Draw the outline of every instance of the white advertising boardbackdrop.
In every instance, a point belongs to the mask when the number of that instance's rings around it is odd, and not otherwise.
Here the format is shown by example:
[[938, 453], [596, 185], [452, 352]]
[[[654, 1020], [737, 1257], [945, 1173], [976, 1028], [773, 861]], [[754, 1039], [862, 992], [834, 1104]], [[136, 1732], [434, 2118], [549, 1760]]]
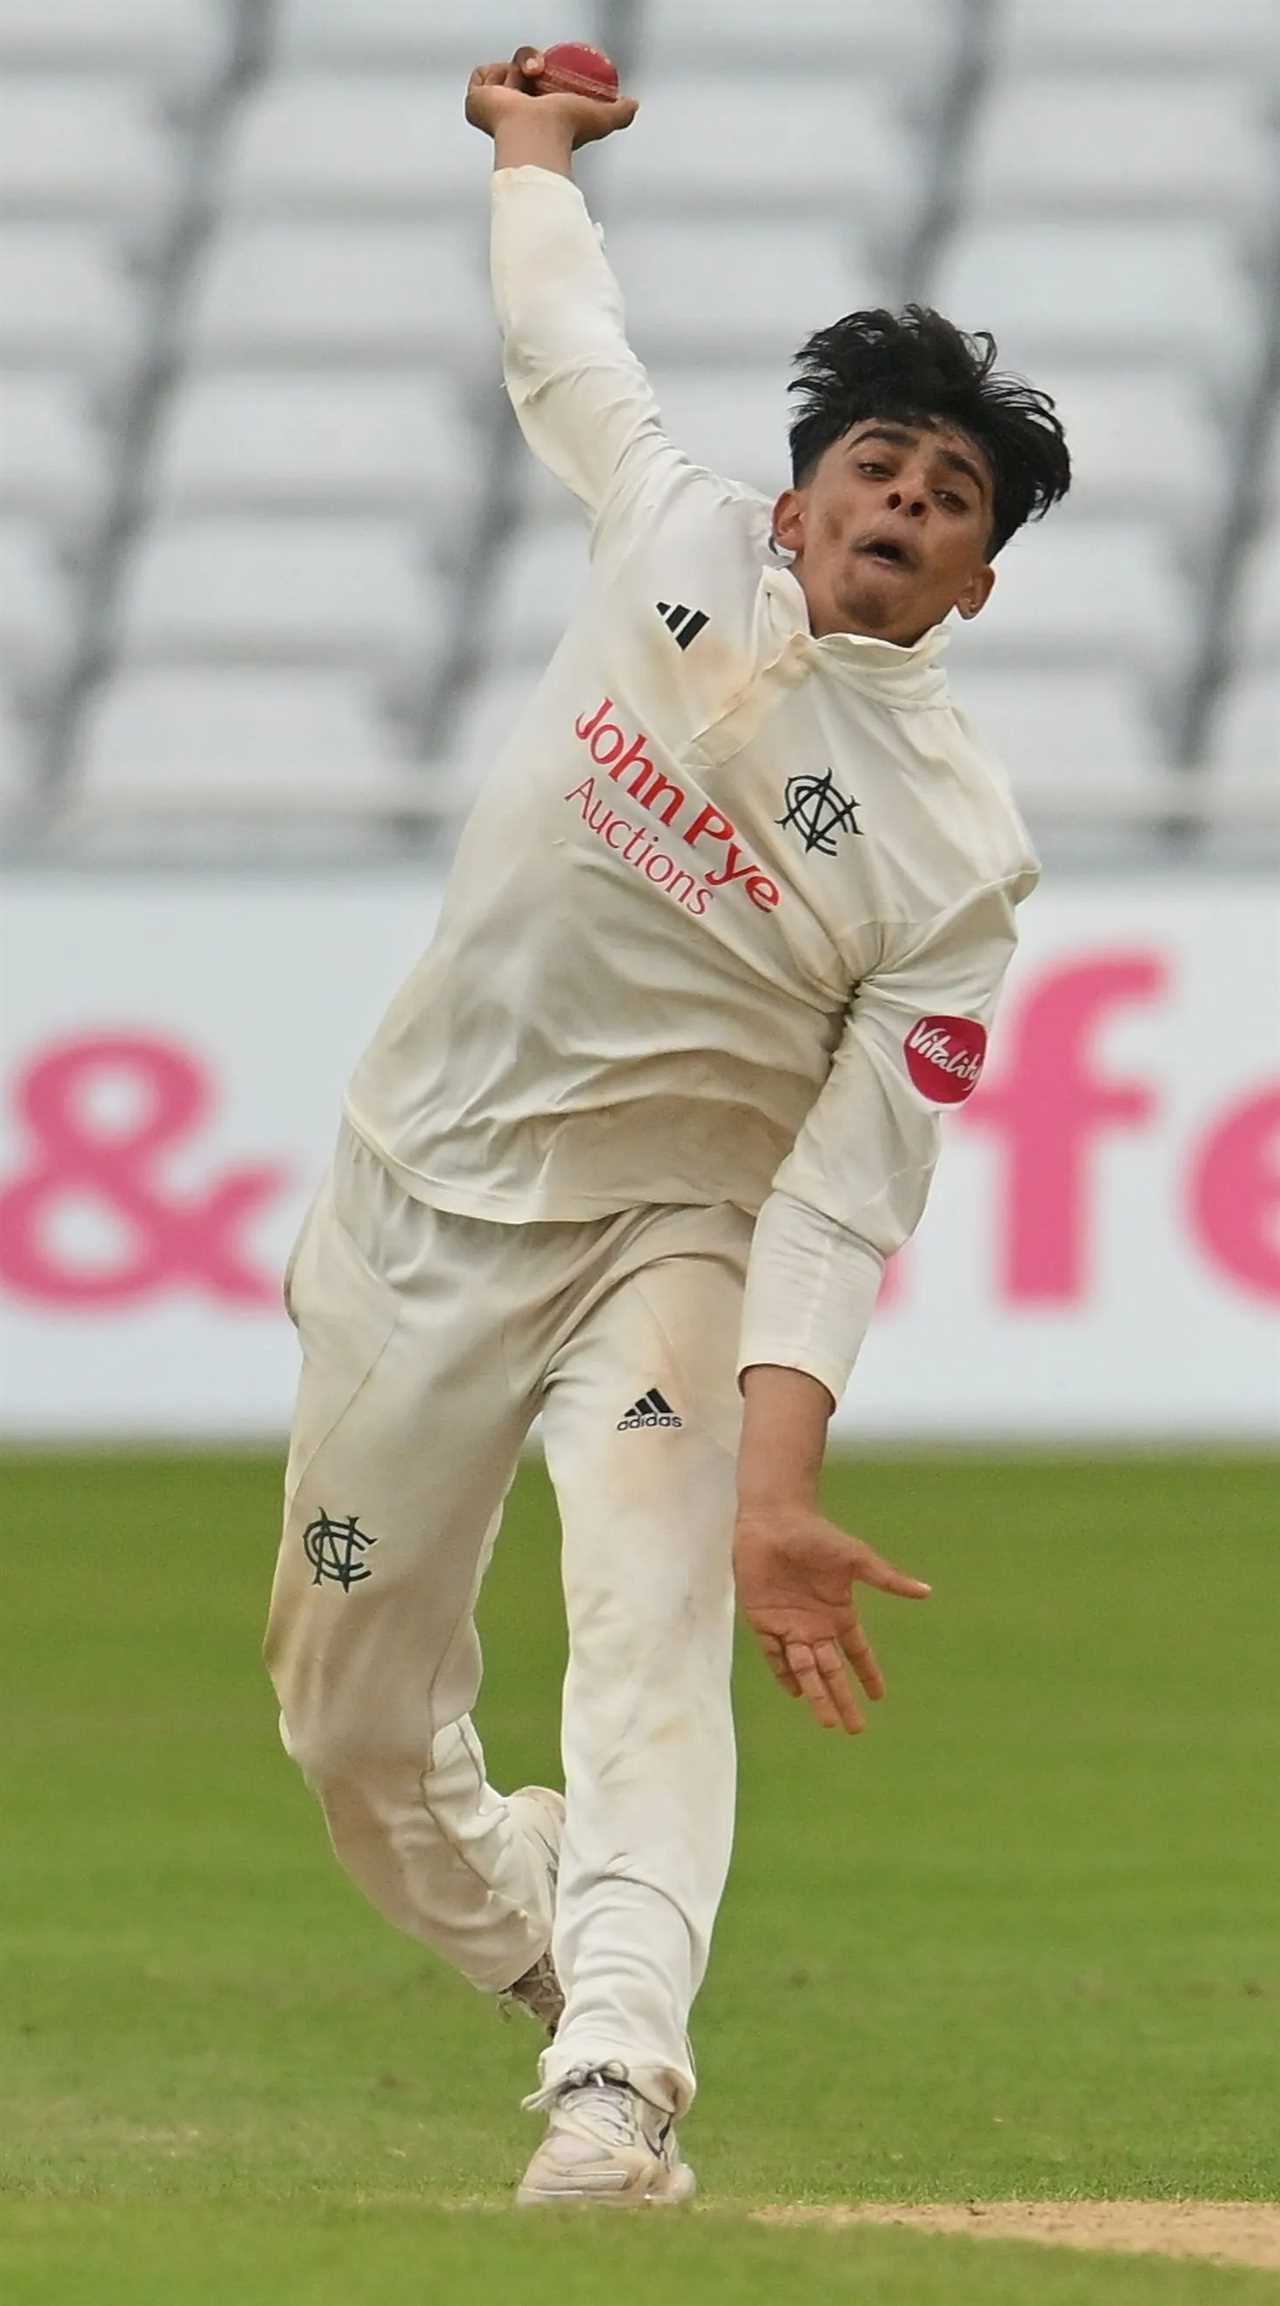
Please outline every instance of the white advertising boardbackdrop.
[[[408, 872], [372, 877], [20, 877], [8, 883], [4, 1074], [0, 1099], [0, 1364], [3, 1433], [11, 1439], [278, 1438], [287, 1427], [296, 1362], [277, 1277], [334, 1135], [343, 1080], [387, 998], [431, 931], [438, 894]], [[1280, 1068], [1277, 1063], [1280, 906], [1264, 884], [1194, 878], [1058, 884], [1033, 899], [981, 1090], [946, 1120], [948, 1143], [924, 1225], [897, 1263], [841, 1416], [850, 1437], [1264, 1438], [1276, 1434], [1280, 1397]]]

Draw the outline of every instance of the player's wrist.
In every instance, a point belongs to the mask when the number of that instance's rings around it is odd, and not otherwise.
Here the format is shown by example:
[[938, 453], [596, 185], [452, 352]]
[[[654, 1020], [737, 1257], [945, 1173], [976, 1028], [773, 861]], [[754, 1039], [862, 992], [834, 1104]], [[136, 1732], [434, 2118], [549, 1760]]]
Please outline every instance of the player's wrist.
[[537, 111], [531, 103], [527, 110], [497, 122], [493, 133], [495, 171], [531, 166], [566, 176], [571, 175], [574, 138], [572, 123]]

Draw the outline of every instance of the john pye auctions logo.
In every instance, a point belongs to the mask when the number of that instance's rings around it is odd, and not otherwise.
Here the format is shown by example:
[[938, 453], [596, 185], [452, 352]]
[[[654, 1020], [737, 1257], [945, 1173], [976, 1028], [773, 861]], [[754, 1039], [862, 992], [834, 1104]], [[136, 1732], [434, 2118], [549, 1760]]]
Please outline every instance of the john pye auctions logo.
[[574, 732], [612, 784], [625, 784], [625, 792], [651, 817], [656, 817], [692, 855], [687, 863], [662, 844], [661, 837], [614, 808], [591, 774], [563, 797], [578, 802], [587, 828], [630, 867], [697, 917], [704, 917], [715, 895], [723, 888], [739, 887], [759, 910], [769, 913], [779, 905], [781, 892], [743, 843], [731, 818], [660, 770], [644, 750], [650, 740], [642, 734], [629, 739], [619, 724], [606, 718], [615, 708], [608, 696], [593, 714], [578, 717]]
[[915, 1087], [930, 1100], [944, 1104], [959, 1104], [971, 1095], [981, 1076], [988, 1041], [984, 1027], [975, 1020], [945, 1016], [933, 1016], [920, 1019], [910, 1030], [904, 1044], [908, 1069]]

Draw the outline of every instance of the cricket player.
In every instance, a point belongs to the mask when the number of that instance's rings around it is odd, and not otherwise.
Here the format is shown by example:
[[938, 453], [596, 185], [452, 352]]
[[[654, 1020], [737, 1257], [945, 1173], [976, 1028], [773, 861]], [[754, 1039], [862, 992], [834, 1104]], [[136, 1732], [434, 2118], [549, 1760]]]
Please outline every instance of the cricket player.
[[[852, 1599], [858, 1582], [913, 1600], [929, 1590], [821, 1516], [816, 1493], [829, 1417], [856, 1360], [886, 1263], [921, 1217], [945, 1111], [971, 1093], [1036, 862], [1006, 784], [947, 694], [944, 621], [984, 609], [999, 547], [1067, 491], [1070, 462], [1051, 400], [993, 369], [994, 349], [926, 310], [856, 312], [817, 333], [798, 356], [791, 484], [772, 503], [682, 456], [625, 337], [620, 293], [571, 172], [574, 148], [629, 126], [636, 106], [538, 90], [543, 60], [529, 50], [471, 76], [467, 116], [493, 140], [492, 275], [508, 390], [528, 445], [590, 513], [591, 586], [464, 828], [434, 943], [398, 994], [352, 1080], [336, 1154], [292, 1255], [284, 1287], [304, 1354], [267, 1648], [287, 1746], [321, 1801], [338, 1858], [381, 1911], [485, 1991], [527, 2004], [551, 2034], [530, 2106], [549, 2116], [519, 2202], [679, 2203], [695, 2189], [675, 2135], [696, 2087], [687, 2029], [729, 1863], [736, 1786], [729, 1668], [735, 1591], [778, 1681], [825, 1725], [856, 1733], [885, 1684]], [[523, 1441], [539, 1414], [562, 1526], [569, 1662], [563, 1698], [564, 1789], [495, 1790], [471, 1719], [482, 1676], [473, 1612]]]

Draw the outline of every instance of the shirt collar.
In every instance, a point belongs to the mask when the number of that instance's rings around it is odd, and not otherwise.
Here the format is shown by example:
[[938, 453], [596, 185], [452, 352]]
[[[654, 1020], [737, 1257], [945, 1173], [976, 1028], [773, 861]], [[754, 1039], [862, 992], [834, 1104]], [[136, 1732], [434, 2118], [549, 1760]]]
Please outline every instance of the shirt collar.
[[798, 579], [789, 567], [771, 557], [764, 567], [762, 582], [769, 600], [773, 628], [794, 646], [803, 641], [813, 663], [886, 703], [900, 706], [940, 704], [947, 700], [947, 678], [940, 662], [952, 639], [944, 625], [934, 626], [909, 648], [867, 636], [839, 632], [816, 639], [810, 632], [807, 601]]

